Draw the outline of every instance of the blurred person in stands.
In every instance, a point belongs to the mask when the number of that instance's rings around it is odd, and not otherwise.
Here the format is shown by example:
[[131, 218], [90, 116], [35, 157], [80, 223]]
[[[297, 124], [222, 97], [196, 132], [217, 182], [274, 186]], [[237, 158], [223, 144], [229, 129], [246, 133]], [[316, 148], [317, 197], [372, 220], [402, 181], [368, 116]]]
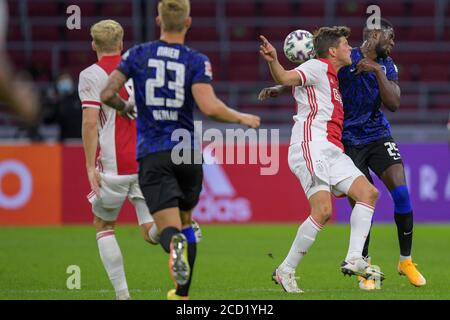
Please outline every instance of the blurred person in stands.
[[60, 141], [65, 141], [69, 139], [81, 139], [81, 134], [82, 112], [79, 107], [80, 102], [72, 76], [67, 73], [63, 73], [58, 78], [56, 84], [57, 101], [56, 112], [57, 121], [60, 127]]
[[6, 110], [13, 113], [18, 116], [21, 121], [28, 125], [34, 125], [38, 120], [40, 112], [39, 104], [37, 95], [33, 90], [31, 84], [19, 79], [13, 73], [6, 51], [6, 32], [8, 19], [7, 4], [5, 0], [0, 0], [0, 105], [4, 106], [0, 108], [0, 110]]

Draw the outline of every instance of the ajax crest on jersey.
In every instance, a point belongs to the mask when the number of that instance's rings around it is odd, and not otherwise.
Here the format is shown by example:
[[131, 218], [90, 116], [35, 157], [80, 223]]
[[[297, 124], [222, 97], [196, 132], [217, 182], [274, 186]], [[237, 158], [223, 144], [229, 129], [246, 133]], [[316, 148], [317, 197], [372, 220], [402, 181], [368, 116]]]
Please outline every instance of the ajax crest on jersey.
[[305, 30], [295, 30], [288, 35], [285, 40], [284, 45], [284, 52], [287, 58], [293, 63], [300, 64], [314, 57], [315, 55], [313, 41], [313, 35], [309, 32]]

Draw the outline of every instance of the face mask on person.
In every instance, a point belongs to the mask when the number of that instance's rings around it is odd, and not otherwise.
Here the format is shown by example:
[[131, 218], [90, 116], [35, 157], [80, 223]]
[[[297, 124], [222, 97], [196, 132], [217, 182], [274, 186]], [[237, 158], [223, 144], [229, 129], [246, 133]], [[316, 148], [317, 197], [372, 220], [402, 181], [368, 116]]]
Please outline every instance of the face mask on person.
[[68, 95], [72, 93], [74, 88], [74, 85], [72, 80], [68, 78], [60, 80], [57, 84], [57, 90], [60, 96], [61, 95]]

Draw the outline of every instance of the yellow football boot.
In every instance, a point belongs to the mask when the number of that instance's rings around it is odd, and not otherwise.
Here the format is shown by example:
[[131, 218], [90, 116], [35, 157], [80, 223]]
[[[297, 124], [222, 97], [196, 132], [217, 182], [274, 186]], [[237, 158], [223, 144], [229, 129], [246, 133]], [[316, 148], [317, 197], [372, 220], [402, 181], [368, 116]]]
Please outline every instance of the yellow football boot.
[[416, 269], [417, 264], [413, 263], [411, 259], [407, 259], [399, 262], [398, 267], [398, 271], [400, 275], [402, 275], [406, 276], [411, 284], [417, 287], [421, 287], [425, 285], [426, 284], [426, 280], [420, 272]]
[[167, 295], [167, 300], [189, 300], [189, 298], [187, 295], [186, 297], [177, 295], [176, 293], [176, 289], [173, 289], [169, 291]]
[[368, 291], [377, 289], [376, 288], [376, 285], [375, 280], [371, 279], [366, 279], [360, 276], [358, 276], [359, 288], [362, 290]]
[[[359, 288], [362, 290], [369, 291], [377, 289], [375, 280], [370, 278], [368, 279], [366, 279], [360, 276], [358, 276], [358, 280]], [[370, 266], [371, 264], [371, 257], [368, 256], [363, 259], [369, 264]]]

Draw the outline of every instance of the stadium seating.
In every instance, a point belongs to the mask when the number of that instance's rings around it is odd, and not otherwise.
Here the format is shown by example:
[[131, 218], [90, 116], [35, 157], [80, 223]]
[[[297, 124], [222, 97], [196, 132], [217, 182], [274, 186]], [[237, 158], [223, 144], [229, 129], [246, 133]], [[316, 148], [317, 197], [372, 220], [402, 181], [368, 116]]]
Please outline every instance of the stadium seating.
[[293, 2], [291, 1], [292, 2], [287, 2], [282, 4], [278, 2], [266, 2], [262, 3], [262, 15], [265, 17], [289, 17], [293, 15], [294, 9]]
[[[40, 1], [27, 1], [28, 11], [29, 16], [32, 17], [38, 17], [43, 16], [52, 17], [57, 16], [63, 13], [59, 11], [60, 7], [60, 4], [56, 1], [48, 0], [42, 0]], [[10, 4], [13, 1], [9, 1]], [[61, 6], [62, 9], [64, 7], [62, 6]], [[64, 12], [65, 14], [65, 9]]]
[[191, 29], [191, 32], [189, 38], [190, 41], [204, 41], [213, 42], [217, 41], [218, 37], [218, 35], [216, 27], [202, 27], [198, 26], [194, 23]]
[[325, 14], [325, 1], [321, 0], [317, 0], [319, 1], [303, 1], [300, 3], [295, 4], [294, 9], [297, 9], [293, 12], [293, 16], [298, 16], [299, 18], [304, 17], [323, 17]]
[[261, 30], [261, 34], [265, 36], [268, 40], [272, 42], [279, 41], [284, 41], [284, 40], [288, 34], [294, 30], [296, 29], [294, 28], [289, 26], [283, 27], [276, 27], [266, 26], [268, 27], [263, 27]]
[[234, 41], [238, 42], [243, 41], [249, 41], [247, 42], [257, 41], [259, 33], [259, 28], [251, 26], [235, 25], [230, 25], [228, 31], [230, 41]]
[[228, 63], [228, 79], [231, 81], [254, 81], [259, 78], [259, 56], [256, 51], [251, 53], [230, 52], [230, 57]]
[[26, 67], [27, 66], [27, 62], [26, 55], [24, 51], [19, 49], [14, 49], [16, 50], [9, 50], [9, 57], [10, 59], [13, 63], [16, 69], [17, 68], [22, 69]]
[[103, 3], [101, 11], [101, 15], [105, 16], [116, 17], [121, 16], [126, 17], [130, 17], [132, 14], [132, 9], [131, 2], [129, 1], [109, 1]]
[[24, 41], [24, 39], [22, 31], [19, 25], [16, 26], [8, 28], [8, 32], [7, 37], [8, 42], [20, 42]]
[[196, 1], [191, 1], [191, 11], [196, 13], [195, 16], [200, 17], [207, 17], [214, 18], [216, 15], [216, 5], [214, 1], [198, 0], [194, 0]]
[[427, 64], [421, 66], [421, 80], [427, 82], [446, 82], [450, 80], [449, 75], [449, 66], [445, 66], [438, 64]]
[[41, 26], [37, 25], [32, 27], [32, 40], [37, 42], [40, 41], [57, 42], [61, 40], [60, 33], [61, 35], [60, 29], [64, 29], [57, 26]]
[[[212, 62], [215, 80], [222, 82], [228, 81], [253, 83], [270, 81], [270, 75], [258, 52], [258, 37], [261, 33], [278, 46], [279, 55], [281, 63], [288, 68], [294, 67], [283, 55], [280, 47], [288, 33], [299, 28], [312, 31], [323, 25], [332, 22], [344, 24], [349, 20], [352, 31], [349, 44], [356, 46], [362, 42], [362, 23], [357, 19], [366, 16], [367, 1], [351, 0], [347, 1], [313, 0], [229, 0], [225, 1], [191, 0], [192, 15], [195, 19], [188, 35], [188, 44], [207, 54]], [[12, 28], [8, 28], [8, 42], [12, 44], [10, 51], [11, 60], [18, 66], [23, 68], [35, 64], [47, 66], [50, 73], [54, 64], [52, 50], [56, 53], [59, 63], [56, 70], [67, 70], [75, 76], [96, 59], [89, 45], [91, 40], [88, 27], [100, 17], [105, 18], [111, 17], [121, 22], [125, 30], [125, 39], [128, 47], [137, 42], [153, 39], [159, 33], [159, 29], [149, 25], [153, 20], [145, 16], [148, 4], [155, 9], [157, 2], [142, 0], [99, 0], [95, 1], [83, 0], [75, 2], [81, 9], [83, 17], [83, 26], [81, 30], [68, 30], [57, 18], [65, 14], [65, 8], [73, 2], [66, 0], [24, 0], [29, 25], [22, 25], [23, 13], [18, 1], [8, 0]], [[435, 24], [435, 1], [418, 0], [398, 1], [380, 0], [375, 2], [382, 8], [382, 14], [394, 23], [396, 32], [395, 41], [397, 45], [393, 52], [392, 56], [399, 69], [399, 82], [404, 83], [416, 83], [416, 93], [408, 92], [403, 100], [406, 104], [405, 108], [415, 108], [420, 95], [418, 85], [446, 83], [450, 80], [450, 55], [447, 47], [439, 44], [450, 42], [450, 29], [447, 22], [443, 28]], [[430, 99], [430, 108], [435, 109], [443, 108], [445, 99], [449, 100], [447, 95], [442, 94], [435, 99]], [[262, 104], [246, 99], [242, 100], [251, 107], [273, 107], [271, 103]], [[29, 55], [18, 49], [29, 38], [32, 42]], [[335, 16], [331, 19], [324, 18], [326, 12], [334, 12]], [[132, 18], [135, 11], [141, 13], [140, 20]], [[144, 37], [140, 39], [135, 39], [135, 30]], [[133, 10], [133, 3], [139, 3], [138, 10]], [[450, 4], [445, 13], [450, 18]], [[142, 21], [143, 25], [138, 25], [134, 21]], [[146, 30], [153, 30], [154, 34], [149, 34]], [[285, 105], [274, 103], [283, 109]], [[50, 74], [40, 80], [51, 78]], [[46, 47], [50, 42], [55, 45]], [[438, 52], [430, 48], [439, 48]]]
[[360, 17], [365, 15], [366, 13], [366, 6], [359, 2], [355, 1], [348, 1], [343, 4], [336, 7], [336, 12], [339, 17]]
[[230, 17], [253, 17], [257, 16], [258, 11], [257, 9], [257, 5], [252, 1], [241, 1], [239, 2], [231, 1], [226, 3], [226, 15]]
[[448, 110], [449, 108], [450, 94], [436, 94], [435, 96], [434, 94], [430, 100], [430, 109], [441, 110]]
[[99, 7], [97, 3], [93, 1], [84, 1], [86, 2], [78, 3], [77, 4], [80, 8], [81, 11], [83, 15], [83, 17], [95, 17], [99, 15]]

